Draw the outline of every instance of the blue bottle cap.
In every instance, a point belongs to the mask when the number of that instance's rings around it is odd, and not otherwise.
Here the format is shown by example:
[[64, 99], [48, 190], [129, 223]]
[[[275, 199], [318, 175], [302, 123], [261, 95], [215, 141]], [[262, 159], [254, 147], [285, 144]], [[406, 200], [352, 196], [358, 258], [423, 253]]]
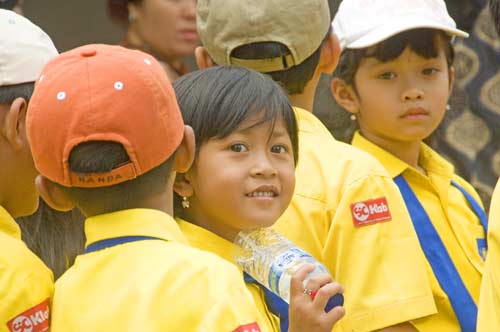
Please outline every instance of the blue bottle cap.
[[343, 306], [344, 302], [344, 298], [343, 294], [336, 294], [330, 298], [327, 303], [324, 310], [327, 313], [332, 309], [337, 306]]

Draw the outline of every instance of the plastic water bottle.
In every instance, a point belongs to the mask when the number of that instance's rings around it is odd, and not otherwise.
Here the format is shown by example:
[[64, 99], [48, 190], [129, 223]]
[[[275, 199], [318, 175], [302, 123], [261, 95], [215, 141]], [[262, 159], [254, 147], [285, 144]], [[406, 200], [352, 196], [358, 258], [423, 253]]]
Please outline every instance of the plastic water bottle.
[[[243, 269], [247, 273], [264, 286], [288, 303], [290, 302], [290, 289], [291, 279], [293, 275], [299, 268], [305, 264], [310, 264], [315, 265], [315, 269], [304, 279], [304, 287], [312, 276], [325, 273], [329, 274], [328, 270], [312, 256], [306, 252], [298, 248], [294, 243], [287, 239], [271, 228], [262, 228], [260, 229], [240, 232], [234, 241], [237, 247], [235, 260]], [[329, 312], [333, 307], [343, 305], [344, 299], [342, 294], [336, 294], [329, 299], [324, 312]]]

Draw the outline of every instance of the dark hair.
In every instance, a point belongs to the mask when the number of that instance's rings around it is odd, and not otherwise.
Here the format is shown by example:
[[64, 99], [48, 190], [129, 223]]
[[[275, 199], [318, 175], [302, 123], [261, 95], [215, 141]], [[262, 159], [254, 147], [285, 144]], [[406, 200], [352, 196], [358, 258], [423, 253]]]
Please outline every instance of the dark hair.
[[[100, 214], [127, 209], [142, 207], [144, 200], [153, 195], [163, 192], [166, 188], [166, 184], [169, 178], [173, 156], [158, 166], [134, 179], [107, 187], [88, 188], [72, 187], [65, 187], [61, 186], [70, 196], [78, 207], [85, 213]], [[105, 141], [92, 141], [79, 144], [71, 151], [69, 158], [69, 167], [72, 172], [86, 174], [107, 172], [126, 163], [130, 160], [124, 148], [120, 143]]]
[[0, 9], [12, 10], [17, 4], [19, 0], [2, 0], [4, 1], [0, 1]]
[[0, 104], [11, 104], [15, 99], [20, 97], [25, 99], [28, 103], [34, 91], [34, 82], [27, 82], [29, 83], [24, 83], [13, 85], [0, 86]]
[[298, 144], [296, 119], [291, 105], [287, 95], [278, 85], [261, 73], [246, 68], [225, 66], [217, 66], [208, 69], [194, 72], [186, 75], [174, 81], [173, 85], [185, 124], [193, 128], [195, 135], [197, 154], [202, 144], [213, 138], [221, 139], [226, 137], [236, 130], [246, 119], [265, 110], [262, 117], [256, 125], [270, 121], [275, 122], [278, 117], [282, 116], [291, 139], [295, 161], [297, 161]]
[[[226, 137], [236, 130], [245, 120], [255, 115], [262, 114], [262, 116], [255, 125], [271, 121], [273, 126], [278, 117], [282, 117], [291, 140], [295, 164], [298, 159], [298, 135], [296, 118], [287, 95], [277, 84], [263, 74], [249, 69], [239, 67], [217, 66], [205, 70], [192, 72], [174, 81], [173, 85], [183, 117], [185, 124], [192, 127], [195, 135], [197, 155], [202, 144], [213, 138], [221, 139]], [[179, 205], [178, 196], [174, 202]]]
[[[300, 64], [285, 70], [266, 73], [272, 77], [274, 81], [278, 82], [286, 89], [289, 94], [298, 94], [303, 92], [306, 85], [311, 80], [318, 65], [321, 53], [322, 46], [332, 32], [331, 25], [328, 31], [322, 42], [314, 52]], [[232, 51], [231, 56], [243, 59], [264, 59], [278, 57], [291, 54], [290, 50], [283, 44], [276, 42], [259, 42], [240, 46], [236, 48]], [[328, 0], [330, 20], [334, 17], [341, 0]]]
[[62, 212], [54, 210], [41, 199], [37, 210], [33, 215], [17, 218], [16, 220], [20, 227], [22, 232], [22, 237], [27, 246], [51, 269], [56, 279], [73, 264], [75, 257], [83, 252], [85, 243], [84, 224], [84, 216], [77, 209], [67, 212]]
[[500, 36], [500, 0], [490, 0], [489, 2], [489, 6], [490, 12], [497, 32]]
[[128, 19], [129, 12], [128, 11], [128, 3], [139, 3], [144, 0], [108, 0], [107, 5], [107, 13], [113, 22], [121, 26], [126, 28], [129, 22]]
[[343, 80], [354, 88], [355, 92], [357, 92], [354, 78], [361, 62], [364, 58], [373, 57], [382, 62], [387, 62], [396, 59], [408, 47], [419, 55], [425, 58], [437, 58], [440, 45], [443, 45], [445, 56], [449, 67], [452, 66], [454, 59], [454, 50], [451, 44], [451, 37], [439, 30], [431, 29], [416, 29], [403, 32], [383, 41], [375, 46], [361, 49], [346, 49], [341, 55], [337, 69], [333, 75]]
[[[289, 94], [298, 94], [303, 92], [306, 85], [312, 78], [318, 65], [323, 44], [332, 31], [330, 27], [323, 41], [313, 53], [301, 63], [288, 69], [265, 73], [272, 77], [274, 81], [278, 82], [286, 89]], [[242, 59], [264, 59], [278, 57], [291, 54], [290, 50], [283, 44], [276, 42], [259, 42], [257, 43], [252, 43], [240, 46], [236, 48], [232, 51], [231, 56]]]
[[339, 7], [342, 0], [328, 0], [329, 9], [330, 17], [330, 21], [333, 21], [333, 19], [335, 16], [337, 12]]

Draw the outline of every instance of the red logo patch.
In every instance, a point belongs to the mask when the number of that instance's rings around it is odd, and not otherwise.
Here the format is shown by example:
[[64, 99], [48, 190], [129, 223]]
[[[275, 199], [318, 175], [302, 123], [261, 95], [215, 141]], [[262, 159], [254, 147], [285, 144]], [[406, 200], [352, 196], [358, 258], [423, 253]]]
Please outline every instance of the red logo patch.
[[47, 332], [49, 329], [49, 299], [47, 299], [39, 304], [29, 309], [10, 320], [7, 324], [10, 332]]
[[354, 225], [357, 227], [365, 226], [377, 223], [382, 222], [390, 221], [392, 219], [386, 197], [379, 198], [351, 204], [351, 211], [353, 219]]
[[243, 325], [240, 326], [233, 331], [234, 332], [261, 332], [261, 330], [257, 322], [254, 322], [254, 323]]

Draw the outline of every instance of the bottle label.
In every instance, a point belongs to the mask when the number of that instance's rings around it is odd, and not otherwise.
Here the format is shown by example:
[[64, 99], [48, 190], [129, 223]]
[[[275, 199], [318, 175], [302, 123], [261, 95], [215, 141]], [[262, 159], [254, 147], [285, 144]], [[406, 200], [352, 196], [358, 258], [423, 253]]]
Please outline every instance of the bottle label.
[[[279, 282], [284, 272], [289, 272], [291, 276], [300, 266], [302, 262], [307, 261], [307, 258], [311, 258], [312, 256], [298, 248], [294, 247], [284, 252], [277, 257], [274, 261], [270, 269], [268, 282], [270, 290], [276, 294], [280, 294], [279, 289]], [[295, 271], [291, 271], [292, 268], [295, 268]]]

